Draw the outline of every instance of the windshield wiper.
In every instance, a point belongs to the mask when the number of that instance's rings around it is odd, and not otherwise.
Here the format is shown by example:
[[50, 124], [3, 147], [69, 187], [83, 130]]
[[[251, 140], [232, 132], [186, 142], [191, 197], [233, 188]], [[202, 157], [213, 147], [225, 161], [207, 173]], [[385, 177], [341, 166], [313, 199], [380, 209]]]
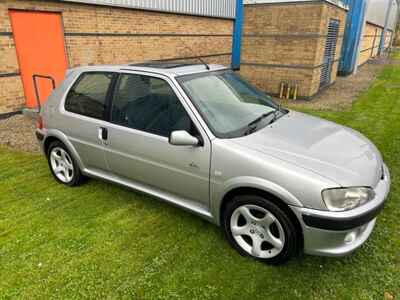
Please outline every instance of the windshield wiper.
[[259, 117], [253, 121], [248, 124], [245, 133], [245, 135], [251, 134], [253, 132], [257, 129], [257, 124], [266, 118], [271, 115], [274, 115], [273, 119], [268, 123], [268, 125], [272, 123], [277, 119], [280, 112], [281, 112], [280, 107], [279, 108], [273, 111], [266, 113], [263, 114]]
[[272, 111], [267, 113], [262, 114], [262, 115], [253, 121], [248, 124], [248, 127], [252, 127], [252, 126], [257, 124], [264, 119], [269, 116], [273, 114], [275, 116], [274, 118], [275, 120], [277, 110]]

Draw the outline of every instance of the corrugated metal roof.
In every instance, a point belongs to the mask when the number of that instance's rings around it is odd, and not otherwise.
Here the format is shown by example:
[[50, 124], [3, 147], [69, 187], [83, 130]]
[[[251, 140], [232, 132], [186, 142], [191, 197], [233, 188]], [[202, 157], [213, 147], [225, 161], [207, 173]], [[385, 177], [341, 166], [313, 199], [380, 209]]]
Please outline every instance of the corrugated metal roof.
[[66, 2], [74, 2], [92, 4], [141, 9], [179, 13], [193, 15], [208, 16], [224, 18], [235, 18], [236, 0], [160, 0], [59, 0]]
[[[244, 0], [244, 4], [250, 4], [269, 3], [286, 3], [305, 2], [319, 2], [322, 0]], [[346, 9], [348, 9], [347, 0], [323, 0], [325, 1], [333, 4], [339, 7]]]

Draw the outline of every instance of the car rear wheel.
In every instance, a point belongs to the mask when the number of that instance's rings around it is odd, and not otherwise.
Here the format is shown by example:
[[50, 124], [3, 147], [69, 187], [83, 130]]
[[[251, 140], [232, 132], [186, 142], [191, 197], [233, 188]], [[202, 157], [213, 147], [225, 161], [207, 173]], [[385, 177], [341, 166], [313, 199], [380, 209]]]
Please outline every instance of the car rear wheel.
[[224, 232], [227, 239], [234, 249], [235, 249], [242, 255], [251, 257], [269, 264], [280, 264], [285, 262], [295, 255], [298, 251], [300, 243], [298, 234], [294, 224], [286, 213], [277, 205], [257, 195], [241, 195], [234, 198], [226, 205], [223, 222]]
[[56, 180], [61, 183], [70, 186], [74, 186], [78, 185], [83, 182], [85, 177], [81, 174], [80, 170], [77, 164], [68, 150], [64, 144], [58, 141], [55, 141], [49, 146], [47, 155], [48, 161], [49, 166], [52, 173]]

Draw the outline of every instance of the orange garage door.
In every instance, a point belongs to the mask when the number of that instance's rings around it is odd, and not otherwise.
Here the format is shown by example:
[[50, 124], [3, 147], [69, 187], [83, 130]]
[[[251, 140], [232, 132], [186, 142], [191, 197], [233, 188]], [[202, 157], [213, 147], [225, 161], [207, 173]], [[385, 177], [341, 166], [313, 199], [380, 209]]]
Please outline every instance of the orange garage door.
[[[60, 13], [26, 11], [10, 10], [10, 15], [14, 39], [15, 41], [21, 76], [25, 94], [26, 104], [27, 108], [32, 108], [37, 107], [37, 103], [32, 76], [35, 74], [41, 75], [50, 76], [54, 79], [57, 85], [63, 80], [67, 66], [67, 62], [65, 50], [63, 30], [61, 17]], [[51, 80], [40, 78], [37, 80], [40, 99], [43, 104], [52, 89]]]

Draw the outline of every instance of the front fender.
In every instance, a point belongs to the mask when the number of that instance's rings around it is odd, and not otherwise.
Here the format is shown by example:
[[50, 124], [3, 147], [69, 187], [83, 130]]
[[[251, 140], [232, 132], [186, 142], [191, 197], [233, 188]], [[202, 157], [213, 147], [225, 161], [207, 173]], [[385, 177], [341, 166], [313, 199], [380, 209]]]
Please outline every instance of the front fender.
[[220, 225], [220, 216], [222, 204], [223, 200], [228, 193], [236, 189], [243, 188], [252, 188], [267, 192], [275, 196], [281, 200], [288, 205], [292, 206], [303, 207], [303, 205], [295, 196], [285, 189], [275, 183], [261, 178], [245, 176], [238, 177], [232, 178], [223, 183], [220, 192], [216, 193], [213, 196], [211, 200], [211, 212], [217, 224]]

